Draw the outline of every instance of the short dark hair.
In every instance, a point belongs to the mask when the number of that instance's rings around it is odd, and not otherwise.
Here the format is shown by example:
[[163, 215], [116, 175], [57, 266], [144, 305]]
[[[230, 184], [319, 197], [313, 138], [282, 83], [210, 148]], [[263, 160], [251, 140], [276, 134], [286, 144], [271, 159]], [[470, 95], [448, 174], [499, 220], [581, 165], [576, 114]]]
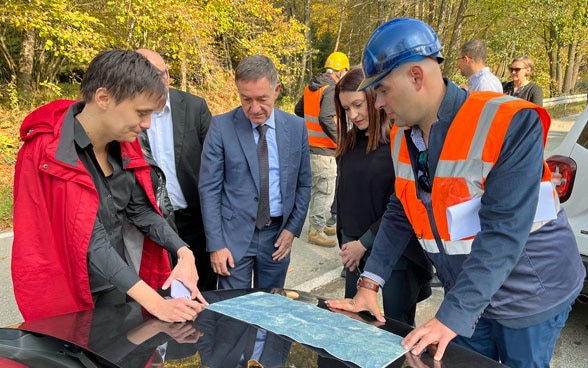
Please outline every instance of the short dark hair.
[[467, 42], [461, 47], [460, 51], [463, 56], [467, 56], [477, 61], [481, 61], [485, 64], [487, 57], [487, 49], [486, 45], [484, 41], [479, 39], [475, 39]]
[[245, 81], [250, 80], [256, 80], [264, 78], [264, 77], [268, 79], [272, 88], [276, 87], [279, 82], [277, 71], [273, 62], [268, 57], [261, 55], [252, 55], [241, 60], [236, 69], [235, 74], [235, 82], [243, 80]]
[[135, 51], [126, 51], [118, 49], [113, 49], [100, 52], [91, 62], [84, 76], [80, 86], [80, 92], [85, 102], [90, 102], [99, 88], [105, 88], [117, 103], [127, 99], [131, 99], [143, 93], [161, 98], [166, 96], [166, 90], [157, 69], [144, 57]]

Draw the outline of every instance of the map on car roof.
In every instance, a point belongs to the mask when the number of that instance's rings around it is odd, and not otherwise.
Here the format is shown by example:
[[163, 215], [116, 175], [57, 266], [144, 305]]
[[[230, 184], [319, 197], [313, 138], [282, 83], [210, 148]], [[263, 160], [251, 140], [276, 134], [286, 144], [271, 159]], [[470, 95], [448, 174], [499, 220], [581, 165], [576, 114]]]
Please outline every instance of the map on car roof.
[[[350, 362], [362, 367], [385, 367], [406, 353], [401, 344], [402, 337], [376, 327], [340, 314], [332, 312], [304, 302], [296, 301], [284, 296], [262, 292], [258, 292], [210, 304], [207, 308], [230, 317], [256, 325], [271, 332], [286, 336], [296, 342], [323, 349], [338, 359]], [[369, 339], [369, 348], [365, 347]]]

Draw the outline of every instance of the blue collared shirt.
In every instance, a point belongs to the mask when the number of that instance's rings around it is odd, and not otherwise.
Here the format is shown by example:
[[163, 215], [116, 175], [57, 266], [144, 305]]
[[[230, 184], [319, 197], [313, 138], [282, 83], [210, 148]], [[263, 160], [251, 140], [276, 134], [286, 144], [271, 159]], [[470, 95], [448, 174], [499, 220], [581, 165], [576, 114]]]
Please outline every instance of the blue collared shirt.
[[[272, 109], [272, 113], [267, 121], [261, 125], [266, 125], [270, 128], [266, 132], [266, 138], [268, 145], [269, 171], [269, 186], [270, 208], [270, 217], [277, 217], [282, 215], [282, 203], [280, 187], [280, 175], [279, 156], [277, 144], [274, 112]], [[251, 123], [255, 143], [257, 144], [260, 135], [256, 128], [259, 124]]]
[[492, 73], [488, 67], [485, 67], [480, 70], [469, 77], [468, 84], [469, 84], [468, 89], [470, 91], [492, 91], [500, 93], [503, 93], [503, 89], [502, 84], [498, 78]]
[[170, 97], [168, 92], [166, 103], [162, 111], [152, 113], [151, 120], [151, 126], [147, 131], [152, 154], [154, 159], [157, 164], [164, 172], [166, 179], [166, 188], [174, 210], [185, 209], [187, 204], [179, 183], [176, 172], [174, 147], [173, 128], [173, 123], [170, 102]]

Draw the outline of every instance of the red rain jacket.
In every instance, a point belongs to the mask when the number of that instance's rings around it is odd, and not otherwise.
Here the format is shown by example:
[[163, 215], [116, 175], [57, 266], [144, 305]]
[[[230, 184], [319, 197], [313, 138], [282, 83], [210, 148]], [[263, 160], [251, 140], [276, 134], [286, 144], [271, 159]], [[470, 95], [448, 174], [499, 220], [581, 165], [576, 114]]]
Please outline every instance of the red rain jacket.
[[[25, 321], [93, 308], [87, 265], [87, 251], [98, 208], [99, 198], [91, 177], [77, 156], [72, 136], [62, 138], [62, 128], [65, 117], [74, 100], [58, 100], [38, 108], [25, 118], [19, 133], [24, 143], [19, 152], [15, 169], [14, 190], [14, 240], [12, 250], [12, 277], [16, 301]], [[169, 261], [165, 249], [145, 237], [139, 277], [156, 290], [162, 285], [171, 272]], [[158, 212], [150, 177], [150, 168], [144, 159], [139, 141], [131, 143], [121, 142], [122, 156], [131, 160], [125, 169], [134, 169], [138, 181], [145, 190], [153, 205]]]

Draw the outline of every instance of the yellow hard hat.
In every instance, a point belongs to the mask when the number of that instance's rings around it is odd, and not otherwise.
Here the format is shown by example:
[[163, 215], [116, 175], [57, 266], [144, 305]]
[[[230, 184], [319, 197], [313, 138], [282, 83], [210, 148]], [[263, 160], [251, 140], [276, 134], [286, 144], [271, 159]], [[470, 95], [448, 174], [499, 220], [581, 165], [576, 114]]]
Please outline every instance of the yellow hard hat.
[[332, 52], [328, 57], [325, 63], [324, 67], [332, 69], [336, 71], [341, 71], [339, 70], [345, 69], [349, 70], [350, 66], [348, 58], [344, 53], [340, 52]]

